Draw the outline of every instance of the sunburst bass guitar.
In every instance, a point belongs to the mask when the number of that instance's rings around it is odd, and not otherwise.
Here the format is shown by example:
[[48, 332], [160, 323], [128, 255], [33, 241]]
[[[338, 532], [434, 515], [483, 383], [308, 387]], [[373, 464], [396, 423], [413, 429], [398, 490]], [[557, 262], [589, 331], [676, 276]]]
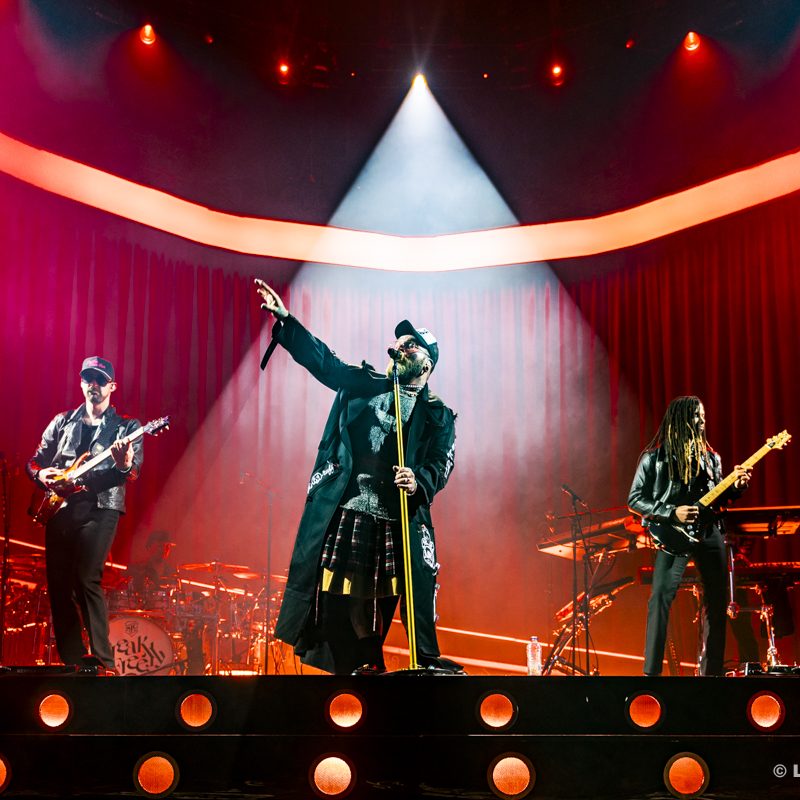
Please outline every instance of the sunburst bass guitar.
[[[35, 522], [45, 525], [59, 512], [71, 495], [86, 490], [85, 486], [79, 483], [79, 479], [112, 455], [110, 447], [91, 457], [86, 452], [70, 466], [60, 471], [56, 478], [60, 485], [38, 493], [32, 500], [29, 510]], [[126, 445], [146, 434], [155, 436], [169, 428], [170, 418], [166, 416], [151, 421], [136, 429], [121, 440]]]
[[[673, 555], [680, 556], [689, 554], [693, 545], [700, 541], [703, 529], [713, 523], [716, 513], [712, 506], [721, 495], [734, 484], [737, 478], [736, 472], [732, 472], [728, 475], [695, 503], [699, 509], [699, 517], [697, 523], [685, 524], [677, 522], [649, 522], [647, 528], [657, 547]], [[765, 444], [741, 465], [747, 468], [753, 466], [771, 451], [783, 449], [791, 439], [791, 435], [786, 430], [766, 440]]]

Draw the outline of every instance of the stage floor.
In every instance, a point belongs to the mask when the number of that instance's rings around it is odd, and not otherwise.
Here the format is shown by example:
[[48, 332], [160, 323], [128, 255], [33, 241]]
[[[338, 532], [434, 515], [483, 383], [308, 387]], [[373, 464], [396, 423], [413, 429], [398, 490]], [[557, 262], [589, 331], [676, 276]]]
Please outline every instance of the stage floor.
[[[43, 668], [29, 673], [11, 672], [0, 676], [2, 791], [6, 797], [75, 797], [168, 796], [179, 798], [471, 798], [658, 798], [671, 796], [722, 798], [800, 797], [800, 679], [790, 675], [739, 678], [525, 677], [436, 676], [401, 673], [382, 676], [101, 677], [55, 674]], [[668, 781], [684, 793], [671, 795]]]

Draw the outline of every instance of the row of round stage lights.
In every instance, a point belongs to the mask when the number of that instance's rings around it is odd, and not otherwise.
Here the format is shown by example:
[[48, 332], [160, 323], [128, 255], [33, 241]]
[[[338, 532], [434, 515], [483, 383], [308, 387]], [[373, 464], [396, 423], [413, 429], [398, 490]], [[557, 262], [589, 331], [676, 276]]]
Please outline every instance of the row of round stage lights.
[[[528, 756], [518, 752], [506, 752], [494, 758], [487, 767], [486, 778], [490, 790], [502, 800], [517, 800], [531, 794], [536, 781], [536, 768]], [[311, 762], [308, 772], [309, 787], [321, 798], [343, 798], [357, 786], [357, 767], [346, 754], [327, 752]], [[165, 752], [145, 752], [133, 766], [134, 789], [148, 797], [166, 797], [177, 788], [181, 776], [176, 758]], [[710, 773], [707, 763], [696, 753], [678, 752], [669, 759], [663, 769], [664, 784], [672, 795], [683, 800], [700, 797], [709, 785]], [[496, 733], [510, 731], [518, 719], [519, 705], [510, 693], [489, 691], [481, 696], [475, 706], [476, 718], [485, 730]], [[335, 732], [357, 731], [367, 715], [367, 706], [363, 697], [353, 692], [339, 691], [326, 700], [324, 718]], [[641, 690], [625, 699], [625, 717], [630, 727], [641, 733], [657, 730], [665, 718], [666, 702], [655, 693]], [[175, 709], [176, 719], [187, 732], [199, 732], [211, 726], [217, 714], [217, 703], [213, 696], [206, 692], [189, 691], [178, 699]], [[782, 725], [786, 716], [786, 707], [780, 696], [770, 691], [760, 691], [748, 699], [746, 717], [754, 729], [763, 733], [773, 733]], [[38, 704], [38, 721], [45, 730], [67, 729], [75, 711], [68, 693], [54, 692], [42, 697]], [[13, 764], [0, 752], [0, 794], [11, 784]]]
[[[565, 67], [560, 61], [556, 60], [550, 64], [548, 77], [552, 85], [557, 87], [564, 84], [566, 77]], [[148, 22], [139, 29], [139, 38], [146, 47], [154, 45], [157, 37], [153, 25]], [[291, 77], [291, 66], [287, 60], [280, 60], [277, 66], [277, 72], [278, 82], [283, 85], [289, 84]], [[684, 38], [683, 46], [686, 51], [693, 52], [699, 49], [702, 40], [699, 34], [694, 31], [689, 31]], [[635, 48], [635, 40], [631, 38], [626, 41], [625, 46], [629, 50]], [[211, 34], [205, 34], [205, 40], [208, 45], [214, 42]], [[488, 72], [483, 72], [483, 78], [488, 80], [490, 76]], [[351, 72], [351, 76], [355, 78], [355, 72]]]

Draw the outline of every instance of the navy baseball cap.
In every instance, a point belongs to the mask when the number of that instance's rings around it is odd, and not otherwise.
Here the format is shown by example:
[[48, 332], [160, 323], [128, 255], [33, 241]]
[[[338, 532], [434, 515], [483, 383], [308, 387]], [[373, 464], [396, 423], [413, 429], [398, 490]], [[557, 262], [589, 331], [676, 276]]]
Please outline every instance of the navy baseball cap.
[[395, 338], [405, 335], [410, 335], [423, 347], [429, 352], [434, 368], [439, 358], [439, 349], [437, 341], [435, 337], [427, 328], [413, 326], [409, 320], [403, 320], [395, 327]]

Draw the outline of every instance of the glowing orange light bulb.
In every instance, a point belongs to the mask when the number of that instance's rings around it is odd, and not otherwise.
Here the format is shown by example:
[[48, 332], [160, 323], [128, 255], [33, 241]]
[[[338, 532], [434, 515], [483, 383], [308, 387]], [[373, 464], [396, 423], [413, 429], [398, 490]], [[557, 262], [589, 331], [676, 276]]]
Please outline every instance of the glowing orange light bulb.
[[550, 68], [550, 81], [555, 86], [561, 86], [564, 81], [564, 69], [560, 63], [554, 62]]
[[691, 52], [697, 50], [699, 47], [701, 42], [700, 37], [695, 31], [689, 31], [683, 41], [683, 45], [686, 50]]
[[156, 35], [153, 26], [147, 22], [140, 30], [139, 37], [143, 44], [149, 46], [154, 44], [156, 40]]
[[279, 72], [284, 76], [288, 75], [289, 71], [290, 71], [289, 66], [289, 65], [285, 63], [281, 63], [279, 66]]

